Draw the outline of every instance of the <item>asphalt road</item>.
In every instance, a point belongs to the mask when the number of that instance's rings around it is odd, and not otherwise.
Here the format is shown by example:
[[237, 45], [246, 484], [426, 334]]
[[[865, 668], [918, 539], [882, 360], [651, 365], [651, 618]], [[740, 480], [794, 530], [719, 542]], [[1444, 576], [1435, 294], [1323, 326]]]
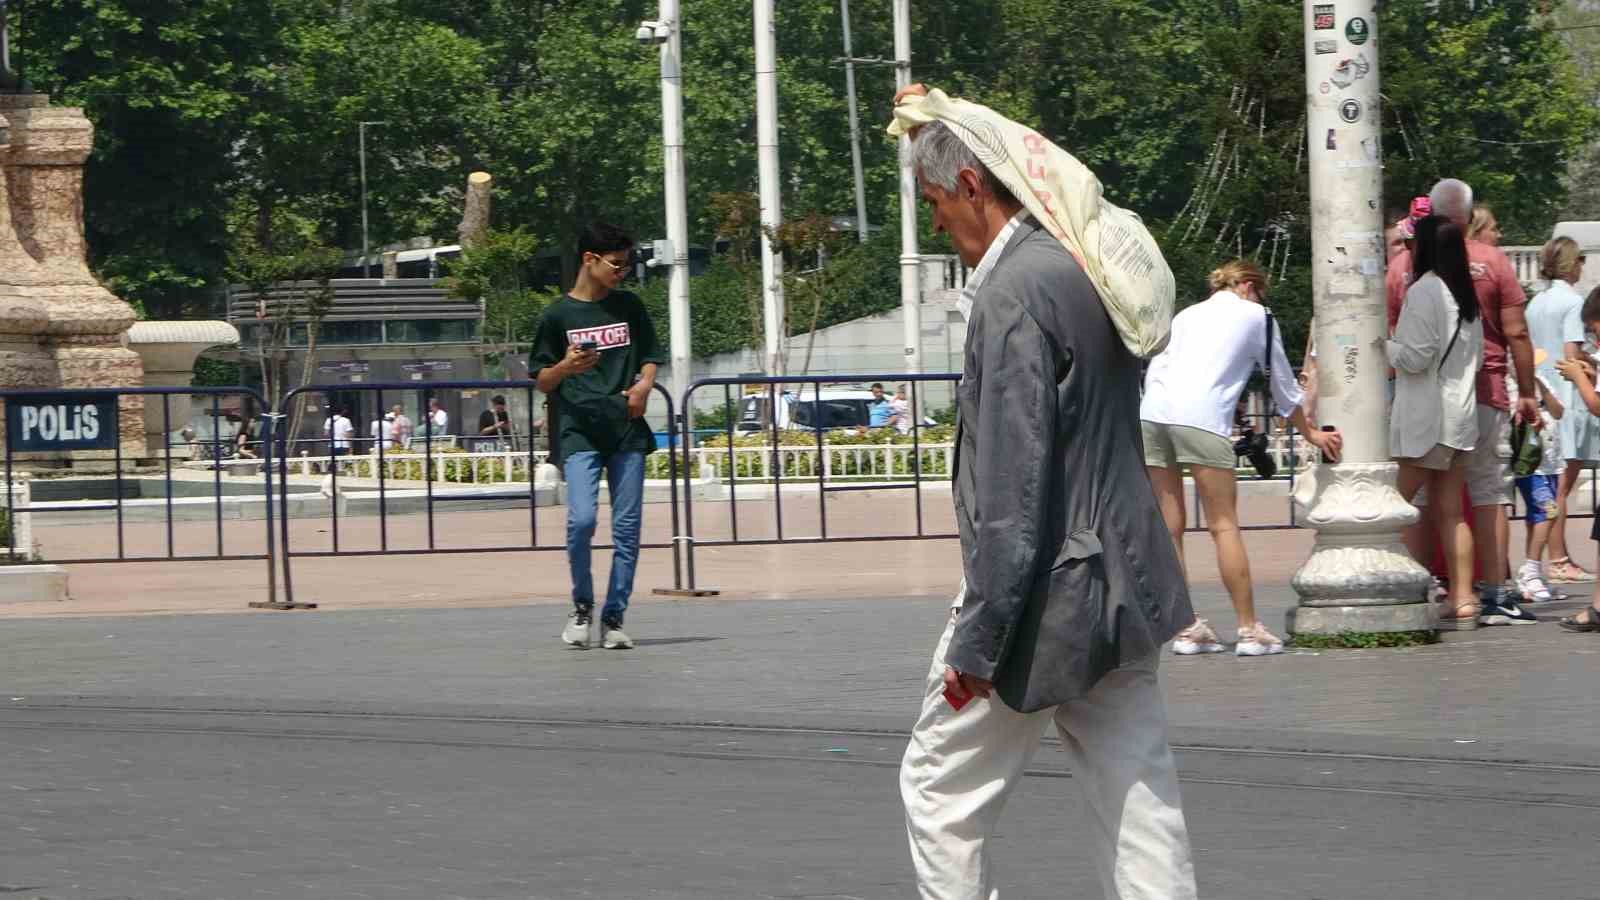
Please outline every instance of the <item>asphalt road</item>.
[[[632, 653], [568, 650], [554, 640], [560, 614], [551, 608], [10, 620], [0, 633], [0, 792], [0, 894], [29, 898], [913, 898], [894, 773], [942, 613], [938, 600], [641, 603], [628, 620], [641, 645]], [[1238, 898], [1599, 898], [1600, 738], [1592, 687], [1599, 642], [1547, 626], [1487, 630], [1419, 650], [1170, 659], [1164, 668], [1202, 896]], [[1047, 741], [1003, 820], [996, 856], [1010, 897], [1099, 897], [1099, 887], [1083, 846], [1078, 797], [1061, 753]], [[1263, 598], [1274, 619], [1287, 599]]]

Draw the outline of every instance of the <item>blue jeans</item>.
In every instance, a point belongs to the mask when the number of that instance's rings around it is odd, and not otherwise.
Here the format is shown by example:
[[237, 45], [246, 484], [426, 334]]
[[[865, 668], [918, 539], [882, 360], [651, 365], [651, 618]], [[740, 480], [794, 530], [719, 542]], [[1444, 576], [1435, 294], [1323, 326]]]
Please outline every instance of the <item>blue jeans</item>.
[[605, 603], [601, 613], [601, 622], [620, 626], [630, 599], [639, 550], [644, 471], [644, 454], [637, 452], [616, 452], [605, 458], [593, 450], [572, 453], [564, 462], [568, 505], [567, 548], [573, 588], [572, 598], [576, 608], [590, 610], [595, 602], [591, 564], [591, 541], [596, 528], [600, 470], [605, 470], [610, 496], [613, 552], [610, 578]]

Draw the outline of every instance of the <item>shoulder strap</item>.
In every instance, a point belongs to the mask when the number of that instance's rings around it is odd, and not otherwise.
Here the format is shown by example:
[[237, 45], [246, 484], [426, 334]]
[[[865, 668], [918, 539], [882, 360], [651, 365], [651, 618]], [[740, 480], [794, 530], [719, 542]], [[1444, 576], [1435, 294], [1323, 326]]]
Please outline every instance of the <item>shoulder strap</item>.
[[1458, 313], [1458, 319], [1452, 337], [1447, 345], [1445, 350], [1440, 359], [1436, 372], [1442, 371], [1442, 367], [1445, 361], [1448, 357], [1459, 336], [1462, 321]]
[[1275, 325], [1275, 319], [1270, 310], [1265, 310], [1265, 344], [1263, 370], [1266, 381], [1266, 389], [1270, 397], [1271, 390], [1272, 364], [1272, 354]]

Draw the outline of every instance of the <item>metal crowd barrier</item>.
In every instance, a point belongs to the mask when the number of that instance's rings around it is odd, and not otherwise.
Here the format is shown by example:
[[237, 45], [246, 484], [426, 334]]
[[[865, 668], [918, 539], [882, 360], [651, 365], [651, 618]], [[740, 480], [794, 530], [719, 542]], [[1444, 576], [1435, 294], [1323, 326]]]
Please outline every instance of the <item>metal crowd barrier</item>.
[[[146, 447], [147, 458], [160, 459], [164, 489], [165, 553], [137, 555], [127, 551], [124, 487], [129, 478], [124, 471], [126, 460], [120, 439], [122, 397], [160, 397], [164, 436], [173, 433], [172, 398], [177, 395], [187, 404], [193, 396], [209, 396], [213, 433], [219, 433], [224, 416], [220, 403], [225, 396], [254, 401], [257, 409], [267, 406], [260, 394], [246, 387], [155, 387], [57, 390], [43, 389], [0, 389], [0, 401], [8, 407], [5, 452], [6, 511], [8, 520], [7, 559], [18, 560], [17, 538], [22, 529], [19, 516], [41, 516], [110, 511], [115, 513], [116, 555], [53, 556], [43, 561], [53, 564], [94, 564], [152, 562], [232, 561], [264, 561], [268, 563], [268, 598], [276, 596], [272, 468], [267, 454], [261, 459], [265, 553], [227, 552], [223, 510], [222, 467], [208, 458], [213, 473], [211, 498], [214, 506], [215, 551], [210, 553], [178, 553], [176, 540], [173, 482], [174, 458], [170, 441], [164, 440], [162, 448]], [[56, 453], [73, 449], [70, 439], [62, 438], [60, 447], [38, 451], [13, 449], [22, 438], [13, 431], [9, 407], [14, 403], [20, 408], [26, 400], [81, 404], [110, 399], [114, 417], [110, 423], [97, 423], [97, 430], [111, 428], [112, 500], [108, 502], [50, 502], [31, 498], [26, 506], [16, 506], [15, 468], [17, 453]], [[271, 419], [264, 420], [263, 433], [271, 437]], [[25, 547], [22, 557], [31, 558], [33, 547]]]
[[[334, 435], [323, 439], [328, 467], [330, 550], [297, 549], [291, 541], [287, 512], [279, 517], [283, 595], [279, 608], [302, 608], [307, 605], [295, 599], [292, 559], [353, 556], [565, 551], [565, 537], [556, 543], [540, 542], [538, 515], [538, 462], [547, 452], [534, 450], [524, 438], [522, 449], [482, 454], [445, 452], [434, 444], [431, 418], [421, 415], [421, 427], [412, 433], [412, 452], [399, 454], [379, 442], [375, 454], [337, 454]], [[439, 546], [436, 524], [436, 506], [450, 502], [492, 500], [528, 502], [528, 540], [526, 544], [487, 546]], [[500, 392], [526, 392], [528, 398], [525, 437], [534, 433], [535, 381], [504, 381], [398, 382], [306, 386], [289, 392], [280, 405], [279, 417], [309, 396], [375, 394], [375, 409], [385, 409], [384, 394], [421, 393], [423, 409], [436, 392], [491, 389]], [[370, 464], [377, 480], [378, 546], [358, 549], [341, 543], [340, 481], [349, 482], [352, 476], [341, 470]], [[421, 473], [426, 535], [425, 547], [397, 548], [389, 546], [389, 501], [395, 478], [389, 474], [394, 463]], [[476, 466], [482, 456], [522, 462], [527, 476], [527, 490], [452, 492], [435, 491], [436, 483], [454, 467], [457, 472]], [[672, 535], [678, 534], [678, 455], [675, 429], [669, 428], [669, 495]], [[288, 509], [287, 481], [290, 467], [304, 462], [289, 458], [283, 443], [288, 436], [280, 434], [280, 451], [275, 455], [279, 466], [282, 510]], [[675, 586], [682, 586], [681, 565], [674, 541], [640, 544], [640, 550], [673, 550]], [[676, 422], [676, 412], [670, 393], [659, 384], [653, 390], [665, 404], [669, 422]], [[594, 549], [613, 549], [610, 543], [595, 543]]]
[[[277, 609], [315, 608], [295, 598], [293, 560], [353, 556], [565, 551], [564, 533], [554, 542], [539, 540], [539, 467], [549, 454], [532, 446], [536, 389], [532, 380], [312, 385], [289, 392], [276, 411], [261, 416], [260, 460], [225, 460], [220, 438], [200, 443], [217, 445], [201, 462], [211, 473], [215, 539], [211, 553], [178, 552], [173, 471], [189, 460], [175, 459], [173, 444], [147, 448], [145, 459], [159, 459], [164, 490], [165, 553], [129, 553], [126, 539], [125, 460], [120, 438], [108, 446], [114, 496], [110, 502], [18, 502], [14, 476], [17, 451], [9, 407], [70, 399], [77, 403], [111, 402], [118, 430], [123, 397], [159, 397], [164, 436], [173, 433], [173, 398], [209, 397], [213, 436], [222, 434], [224, 397], [266, 409], [262, 395], [244, 386], [70, 390], [0, 389], [0, 403], [8, 407], [5, 461], [8, 559], [18, 560], [18, 536], [31, 515], [114, 511], [116, 552], [51, 558], [49, 563], [98, 564], [130, 562], [267, 561], [267, 598], [250, 606]], [[727, 448], [696, 446], [689, 416], [680, 417], [668, 391], [655, 386], [667, 413], [666, 471], [671, 522], [669, 540], [641, 543], [641, 550], [672, 551], [674, 584], [656, 593], [698, 596], [717, 593], [696, 585], [696, 549], [717, 547], [955, 539], [955, 530], [929, 529], [925, 515], [925, 484], [951, 478], [951, 446], [924, 440], [924, 400], [929, 384], [957, 384], [958, 373], [711, 378], [693, 382], [684, 395], [685, 410], [697, 397], [718, 393], [727, 414], [721, 432]], [[480, 389], [527, 393], [527, 419], [519, 445], [488, 452], [461, 451], [435, 439], [431, 419], [422, 415], [409, 452], [395, 452], [383, 441], [367, 454], [336, 454], [332, 436], [316, 441], [329, 451], [316, 457], [290, 457], [291, 438], [283, 424], [289, 410], [317, 395], [373, 393], [377, 410], [385, 408], [384, 394], [420, 393], [422, 409], [436, 392]], [[827, 442], [825, 386], [878, 382], [909, 385], [909, 444], [891, 438], [864, 448]], [[510, 545], [440, 544], [435, 519], [439, 506], [471, 500], [527, 502], [527, 542]], [[229, 552], [224, 521], [224, 467], [260, 466], [266, 552]], [[914, 526], [868, 534], [842, 534], [830, 524], [830, 500], [844, 493], [911, 491]], [[326, 462], [329, 548], [296, 547], [291, 540], [290, 467]], [[355, 465], [368, 468], [376, 482], [377, 538], [375, 546], [357, 547], [341, 537], [341, 480], [350, 483]], [[1240, 524], [1244, 531], [1300, 528], [1292, 496], [1300, 461], [1293, 429], [1277, 427], [1271, 416], [1256, 416], [1270, 441], [1279, 440], [1280, 472], [1268, 482], [1284, 485], [1287, 516], [1281, 521]], [[396, 490], [421, 491], [425, 544], [414, 547], [393, 547], [390, 534], [391, 499]], [[697, 534], [695, 491], [702, 467], [721, 468], [728, 470], [708, 482], [726, 493], [726, 535]], [[786, 518], [785, 488], [798, 487], [815, 500], [815, 532], [797, 534]], [[757, 485], [772, 503], [770, 536], [752, 534], [751, 519], [740, 511]], [[734, 399], [764, 398], [764, 413], [742, 422]], [[737, 447], [740, 432], [764, 436], [760, 447]], [[1198, 499], [1188, 531], [1207, 530]], [[832, 459], [851, 454], [853, 471], [834, 471]], [[441, 490], [438, 485], [464, 483], [469, 472], [474, 490]], [[1600, 482], [1590, 478], [1591, 509], [1600, 503]], [[1515, 492], [1509, 501], [1514, 519], [1526, 518]], [[395, 478], [395, 466], [421, 477]], [[797, 423], [808, 403], [812, 420]], [[862, 458], [877, 460], [868, 476]], [[1572, 512], [1570, 518], [1592, 518], [1596, 513]], [[504, 491], [484, 487], [484, 481], [505, 485]], [[784, 444], [785, 435], [805, 442]], [[516, 477], [519, 464], [527, 489]]]
[[[697, 393], [721, 389], [722, 408], [728, 411], [723, 433], [727, 443], [729, 476], [726, 482], [729, 537], [705, 539], [695, 535], [693, 488], [697, 465], [684, 465], [683, 553], [688, 593], [707, 593], [696, 585], [695, 552], [698, 547], [755, 546], [760, 545], [949, 539], [959, 536], [954, 532], [928, 532], [924, 522], [922, 441], [923, 419], [921, 396], [924, 384], [944, 382], [953, 385], [961, 380], [958, 373], [913, 374], [909, 373], [811, 376], [752, 376], [700, 379], [691, 384], [684, 394], [684, 410], [691, 410]], [[911, 454], [907, 465], [909, 480], [896, 480], [892, 469], [877, 483], [830, 483], [828, 461], [831, 453], [825, 439], [823, 387], [827, 385], [861, 385], [875, 382], [909, 385]], [[767, 471], [772, 491], [775, 538], [756, 538], [740, 535], [736, 442], [738, 426], [733, 388], [741, 388], [740, 399], [750, 395], [741, 390], [750, 386], [763, 388], [766, 401], [764, 421], [756, 422], [756, 430], [769, 435]], [[780, 428], [779, 403], [792, 396], [798, 404], [810, 403], [814, 420], [797, 433], [809, 432], [817, 453], [812, 467], [819, 526], [817, 534], [796, 536], [784, 530], [784, 465], [781, 434], [797, 430]], [[844, 536], [829, 533], [828, 498], [837, 493], [912, 490], [915, 519], [914, 532]], [[683, 446], [689, 447], [691, 435], [687, 414], [683, 426]], [[796, 387], [800, 391], [792, 395], [783, 388]], [[805, 396], [807, 387], [812, 392], [809, 401]]]

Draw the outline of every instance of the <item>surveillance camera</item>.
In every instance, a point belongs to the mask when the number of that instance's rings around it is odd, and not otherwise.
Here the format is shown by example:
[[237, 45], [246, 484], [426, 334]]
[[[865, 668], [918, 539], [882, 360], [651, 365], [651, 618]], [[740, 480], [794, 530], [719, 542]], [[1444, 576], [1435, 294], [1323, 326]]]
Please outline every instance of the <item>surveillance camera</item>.
[[635, 33], [635, 41], [642, 45], [647, 46], [665, 43], [670, 35], [670, 28], [666, 24], [655, 21], [646, 21], [641, 23]]

